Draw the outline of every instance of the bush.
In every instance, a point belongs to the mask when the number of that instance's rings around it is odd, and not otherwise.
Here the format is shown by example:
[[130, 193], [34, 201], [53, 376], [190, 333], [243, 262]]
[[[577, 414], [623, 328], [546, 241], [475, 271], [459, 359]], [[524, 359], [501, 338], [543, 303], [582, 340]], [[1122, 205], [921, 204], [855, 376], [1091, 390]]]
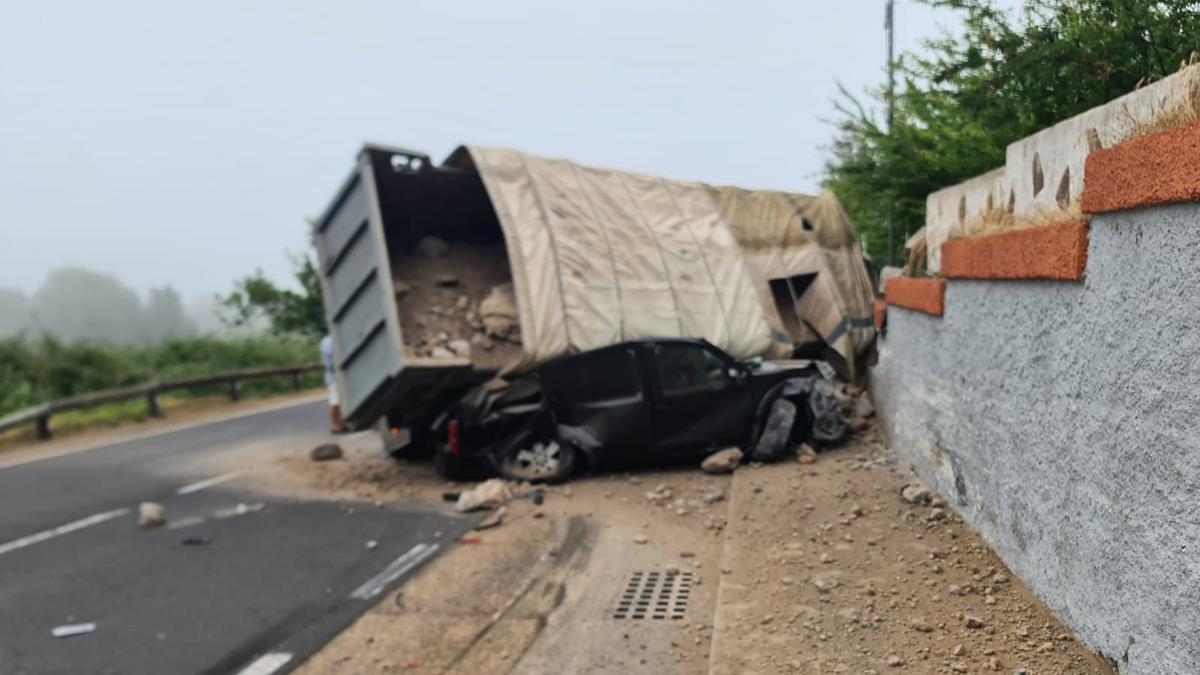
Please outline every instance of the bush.
[[[153, 381], [165, 381], [205, 376], [246, 369], [312, 363], [320, 360], [316, 342], [306, 338], [273, 336], [238, 339], [197, 338], [168, 341], [152, 347], [127, 347], [82, 343], [66, 343], [49, 337], [34, 341], [20, 338], [0, 339], [0, 415], [56, 399]], [[285, 392], [292, 386], [289, 377], [245, 383], [247, 395]], [[221, 386], [205, 390], [178, 391], [179, 396], [201, 396], [225, 391]], [[315, 384], [319, 377], [306, 377], [306, 383]]]

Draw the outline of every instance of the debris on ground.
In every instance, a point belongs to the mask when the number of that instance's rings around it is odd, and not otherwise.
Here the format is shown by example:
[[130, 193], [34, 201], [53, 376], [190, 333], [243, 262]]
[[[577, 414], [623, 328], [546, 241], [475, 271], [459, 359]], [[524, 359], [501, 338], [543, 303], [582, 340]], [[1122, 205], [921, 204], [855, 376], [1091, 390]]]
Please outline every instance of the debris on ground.
[[377, 549], [379, 545], [377, 540], [368, 540], [365, 546], [367, 550], [373, 550]]
[[206, 546], [212, 543], [213, 539], [205, 537], [188, 537], [181, 540], [181, 545], [186, 546]]
[[910, 504], [922, 504], [929, 503], [932, 498], [932, 494], [929, 488], [918, 482], [905, 484], [901, 489], [900, 493], [903, 500]]
[[485, 509], [497, 509], [509, 501], [513, 495], [506, 481], [496, 478], [482, 482], [470, 490], [461, 493], [455, 507], [458, 512], [463, 513]]
[[338, 444], [332, 443], [324, 443], [313, 448], [310, 452], [310, 458], [314, 461], [327, 461], [339, 459], [343, 457], [344, 453], [342, 449]]
[[724, 593], [717, 619], [723, 626], [710, 673], [780, 672], [863, 673], [1012, 673], [1020, 670], [1065, 675], [1112, 675], [1010, 571], [987, 545], [927, 487], [896, 471], [894, 463], [876, 461], [886, 452], [873, 418], [865, 431], [840, 448], [821, 453], [819, 464], [809, 467], [787, 462], [737, 471], [729, 487], [730, 520], [721, 561]]
[[801, 444], [797, 449], [797, 461], [801, 464], [812, 464], [816, 462], [816, 453], [814, 449], [807, 444]]
[[139, 517], [138, 526], [144, 529], [156, 528], [165, 524], [167, 519], [165, 508], [160, 504], [153, 502], [142, 502], [138, 508]]
[[501, 506], [473, 528], [476, 530], [484, 530], [494, 528], [500, 526], [507, 514], [507, 507]]
[[96, 627], [96, 623], [82, 623], [80, 624], [71, 624], [54, 627], [51, 631], [52, 636], [56, 638], [68, 637], [90, 633], [95, 631]]
[[701, 464], [701, 468], [705, 473], [714, 474], [719, 474], [730, 473], [734, 471], [743, 458], [743, 454], [741, 450], [735, 447], [731, 447], [719, 451], [708, 456]]

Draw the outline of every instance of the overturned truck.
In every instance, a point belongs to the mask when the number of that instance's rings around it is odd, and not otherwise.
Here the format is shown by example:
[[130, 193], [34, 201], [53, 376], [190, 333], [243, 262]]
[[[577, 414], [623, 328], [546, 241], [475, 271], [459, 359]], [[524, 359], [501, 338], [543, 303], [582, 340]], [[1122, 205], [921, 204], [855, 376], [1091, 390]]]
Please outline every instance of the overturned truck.
[[434, 419], [468, 390], [501, 374], [519, 373], [556, 358], [640, 338], [700, 338], [738, 359], [819, 356], [850, 380], [873, 349], [872, 285], [853, 231], [836, 199], [675, 181], [537, 157], [510, 150], [460, 147], [439, 167], [422, 152], [371, 144], [361, 149], [356, 166], [314, 229], [324, 301], [333, 341], [339, 396], [348, 425], [360, 429], [377, 423], [391, 450], [427, 447]]

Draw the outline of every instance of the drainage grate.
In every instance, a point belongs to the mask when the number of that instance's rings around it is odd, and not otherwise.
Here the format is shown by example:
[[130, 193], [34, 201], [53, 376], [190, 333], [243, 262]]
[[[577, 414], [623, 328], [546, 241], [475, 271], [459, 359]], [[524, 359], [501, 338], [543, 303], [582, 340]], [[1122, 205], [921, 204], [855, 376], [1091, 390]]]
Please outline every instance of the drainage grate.
[[693, 579], [693, 572], [669, 574], [662, 572], [649, 572], [635, 571], [631, 576], [618, 602], [613, 615], [613, 619], [682, 619], [688, 603]]

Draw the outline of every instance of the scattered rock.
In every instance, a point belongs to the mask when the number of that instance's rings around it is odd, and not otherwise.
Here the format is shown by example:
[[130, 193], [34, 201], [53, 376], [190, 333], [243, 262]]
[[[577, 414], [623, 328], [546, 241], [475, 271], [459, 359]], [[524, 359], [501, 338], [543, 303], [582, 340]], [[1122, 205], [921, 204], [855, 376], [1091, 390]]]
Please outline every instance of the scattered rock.
[[378, 548], [378, 542], [375, 540], [368, 540], [365, 545], [367, 550], [374, 550]]
[[962, 587], [955, 584], [949, 585], [949, 594], [955, 596], [960, 596], [964, 595], [964, 591]]
[[310, 459], [317, 462], [334, 460], [342, 458], [344, 455], [343, 449], [337, 444], [333, 443], [326, 443], [314, 447], [310, 452]]
[[924, 633], [929, 633], [934, 630], [933, 626], [922, 618], [914, 618], [909, 621], [909, 626], [916, 631]]
[[992, 581], [993, 584], [1000, 585], [1008, 583], [1009, 579], [1010, 578], [1006, 575], [998, 573], [993, 576]]
[[[494, 528], [502, 524], [507, 514], [507, 507], [501, 506], [474, 527], [475, 530], [482, 530]], [[535, 516], [540, 515], [541, 512], [535, 512]]]
[[494, 349], [495, 343], [493, 340], [482, 333], [477, 333], [471, 337], [471, 343], [477, 346], [484, 351], [490, 351]]
[[903, 500], [911, 504], [922, 504], [929, 501], [932, 496], [931, 491], [925, 486], [919, 483], [911, 483], [904, 486], [901, 490], [901, 496]]
[[483, 482], [471, 489], [460, 494], [456, 504], [456, 510], [460, 512], [468, 512], [483, 509], [495, 509], [504, 505], [508, 500], [512, 498], [512, 494], [506, 482], [496, 477]]
[[738, 448], [730, 447], [709, 455], [701, 464], [701, 468], [705, 473], [714, 474], [721, 474], [730, 473], [735, 470], [743, 457], [743, 453]]
[[455, 353], [445, 347], [439, 346], [434, 346], [429, 352], [429, 357], [433, 359], [452, 359], [456, 357]]
[[456, 340], [451, 340], [446, 343], [446, 348], [450, 350], [454, 355], [465, 358], [469, 358], [471, 355], [471, 344], [468, 340], [460, 339], [454, 339]]
[[905, 665], [905, 661], [899, 657], [895, 655], [889, 655], [886, 659], [886, 663], [889, 667], [893, 667], [897, 668]]
[[519, 330], [519, 324], [514, 292], [512, 284], [503, 284], [493, 288], [486, 298], [480, 304], [480, 314], [483, 322], [484, 332], [491, 337], [505, 339], [514, 339]]
[[426, 236], [419, 240], [415, 248], [416, 254], [422, 257], [430, 259], [435, 259], [444, 257], [448, 255], [450, 250], [449, 244], [443, 240], [436, 237]]
[[633, 543], [640, 545], [644, 545], [648, 543], [648, 538], [643, 534], [640, 533], [635, 535], [632, 539]]
[[927, 521], [938, 521], [946, 519], [946, 513], [944, 509], [938, 508], [931, 508], [927, 517]]
[[964, 619], [966, 627], [974, 629], [984, 628], [984, 620], [978, 617], [970, 615], [966, 615]]
[[153, 502], [141, 502], [138, 508], [139, 517], [138, 526], [144, 529], [156, 528], [166, 524], [166, 515], [165, 508], [160, 504]]

